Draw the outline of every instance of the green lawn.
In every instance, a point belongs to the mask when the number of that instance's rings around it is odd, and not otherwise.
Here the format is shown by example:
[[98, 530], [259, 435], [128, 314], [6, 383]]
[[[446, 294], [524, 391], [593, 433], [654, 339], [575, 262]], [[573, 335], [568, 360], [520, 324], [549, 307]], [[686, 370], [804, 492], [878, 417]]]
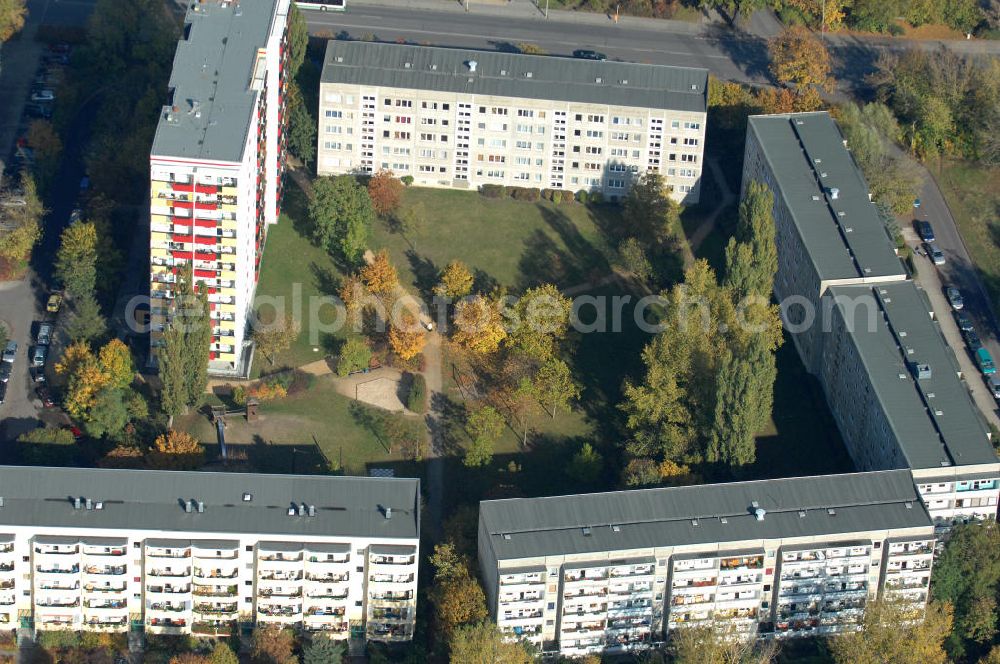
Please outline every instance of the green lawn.
[[1000, 300], [1000, 167], [993, 168], [966, 162], [946, 162], [938, 178], [938, 182], [981, 279], [989, 292], [992, 305], [996, 308]]
[[258, 301], [273, 297], [278, 302], [285, 302], [286, 311], [293, 311], [292, 307], [298, 306], [301, 313], [301, 331], [295, 343], [287, 350], [276, 357], [272, 367], [264, 357], [255, 357], [254, 373], [268, 372], [279, 367], [300, 365], [320, 359], [333, 352], [349, 331], [345, 329], [330, 333], [310, 324], [310, 302], [316, 302], [316, 320], [326, 326], [336, 319], [336, 310], [330, 305], [319, 306], [318, 297], [336, 294], [342, 275], [336, 263], [325, 250], [313, 244], [308, 235], [304, 195], [296, 185], [290, 184], [286, 189], [284, 208], [279, 223], [270, 228], [266, 242], [257, 294]]
[[[403, 459], [398, 448], [390, 453], [378, 435], [354, 414], [352, 405], [356, 402], [336, 392], [331, 375], [316, 378], [308, 390], [274, 402], [262, 404], [259, 410], [259, 421], [249, 424], [241, 415], [227, 417], [226, 439], [228, 444], [253, 446], [250, 455], [253, 465], [267, 472], [304, 472], [314, 469], [323, 457], [335, 466], [342, 466], [346, 474], [365, 474], [369, 465], [387, 462], [391, 465]], [[204, 412], [188, 414], [178, 420], [177, 427], [190, 433], [207, 445], [214, 445], [217, 440], [216, 429]]]
[[475, 192], [411, 187], [404, 192], [403, 207], [420, 206], [424, 211], [422, 227], [405, 234], [391, 232], [385, 223], [377, 221], [373, 246], [388, 248], [400, 272], [401, 281], [425, 294], [432, 288], [441, 269], [452, 259], [462, 260], [477, 273], [480, 284], [495, 283], [518, 289], [549, 281], [563, 288], [608, 274], [607, 247], [600, 229], [619, 220], [620, 208], [613, 206], [588, 207], [574, 203], [553, 204], [545, 201], [534, 203], [503, 199], [488, 199]]

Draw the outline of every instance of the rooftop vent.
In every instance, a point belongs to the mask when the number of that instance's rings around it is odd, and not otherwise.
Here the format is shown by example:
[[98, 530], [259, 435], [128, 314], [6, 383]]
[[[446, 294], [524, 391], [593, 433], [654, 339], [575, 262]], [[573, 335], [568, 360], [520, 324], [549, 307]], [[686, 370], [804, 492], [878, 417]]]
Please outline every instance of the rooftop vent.
[[296, 509], [294, 506], [290, 506], [287, 511], [287, 515], [290, 516], [295, 516], [296, 514]]
[[386, 520], [391, 519], [392, 515], [392, 508], [387, 506], [384, 510], [384, 516]]
[[720, 517], [720, 523], [725, 524], [729, 523], [728, 522], [728, 518], [726, 517]]
[[430, 67], [430, 69], [436, 71], [438, 67], [437, 64], [432, 64]]
[[98, 510], [103, 510], [104, 505], [103, 501], [97, 501], [95, 504], [95, 509]]
[[835, 509], [833, 508], [828, 508], [827, 510], [827, 514], [831, 516], [835, 516], [836, 514]]
[[935, 416], [940, 417], [944, 415], [943, 411], [938, 409], [934, 411]]
[[184, 508], [186, 513], [191, 513], [193, 510], [193, 500], [189, 500], [184, 502]]
[[412, 64], [413, 63], [407, 62], [404, 63], [404, 68], [408, 69], [411, 68]]
[[806, 516], [806, 511], [804, 510], [799, 510], [798, 513], [799, 518], [805, 518]]
[[[835, 200], [839, 198], [839, 188], [831, 187], [829, 190], [829, 194], [831, 199]], [[822, 177], [826, 177], [826, 173], [822, 173]]]
[[315, 505], [309, 505], [308, 508], [308, 516], [311, 517], [315, 517], [316, 513], [316, 510]]
[[589, 527], [583, 527], [582, 530], [582, 534], [585, 536], [591, 536], [593, 530]]
[[822, 163], [822, 160], [819, 158], [814, 158], [814, 163], [818, 164]]
[[698, 526], [699, 524], [699, 522], [697, 518], [693, 518], [692, 520], [691, 518], [691, 525], [694, 526]]
[[533, 73], [529, 71], [525, 73], [525, 77], [527, 78], [531, 78], [533, 77]]
[[621, 527], [617, 525], [612, 525], [611, 527], [613, 532], [618, 533], [622, 532], [621, 531]]
[[767, 511], [759, 507], [754, 510], [754, 516], [757, 521], [763, 521]]
[[755, 509], [759, 507], [759, 502], [757, 501], [752, 501], [751, 506], [752, 509]]
[[601, 77], [597, 77], [596, 79], [595, 77], [595, 82], [599, 84], [603, 82], [603, 80]]
[[905, 504], [906, 509], [912, 509], [913, 507], [913, 502], [911, 501], [907, 501], [903, 504]]
[[904, 380], [908, 377], [907, 376], [905, 373], [899, 373], [898, 376], [899, 379]]
[[853, 227], [845, 227], [844, 229], [845, 233], [852, 233], [853, 231]]
[[917, 376], [918, 380], [929, 380], [932, 376], [932, 371], [930, 365], [926, 364], [917, 364], [916, 367]]
[[838, 217], [844, 217], [846, 216], [846, 212], [842, 211], [838, 211], [837, 213]]
[[466, 63], [470, 72], [475, 72], [478, 65], [478, 62], [474, 60], [470, 60]]
[[[905, 331], [900, 331], [899, 334], [900, 337], [906, 337], [908, 333]], [[891, 299], [887, 298], [884, 300], [888, 303], [891, 303]]]
[[87, 498], [85, 502], [85, 506], [86, 510], [92, 510], [93, 506], [93, 502], [91, 498]]
[[929, 392], [925, 394], [928, 399], [936, 398], [936, 394], [933, 392]]
[[337, 56], [334, 60], [338, 63], [342, 63], [344, 60], [342, 56]]
[[197, 512], [200, 513], [204, 513], [205, 510], [205, 506], [204, 502], [199, 500], [198, 502], [197, 500]]
[[511, 535], [509, 534], [503, 534], [502, 536], [504, 540], [511, 540]]
[[820, 196], [816, 195], [813, 195], [812, 198], [813, 201], [821, 201]]
[[506, 76], [508, 72], [507, 71], [506, 69], [501, 69], [500, 71], [500, 75], [502, 76]]
[[621, 79], [620, 82], [621, 85], [626, 85], [628, 84], [628, 80], [626, 79]]
[[78, 509], [77, 510], [81, 508], [81, 502], [82, 502], [80, 497], [76, 497], [73, 499], [74, 509]]
[[691, 90], [693, 91], [697, 91], [698, 89], [698, 85], [696, 84], [691, 84]]
[[796, 120], [795, 123], [796, 125], [801, 126], [805, 123], [801, 120]]
[[244, 492], [242, 496], [242, 501], [245, 502], [251, 502], [253, 497], [251, 493], [247, 492]]
[[307, 508], [305, 503], [303, 503], [298, 506], [298, 516], [305, 516]]

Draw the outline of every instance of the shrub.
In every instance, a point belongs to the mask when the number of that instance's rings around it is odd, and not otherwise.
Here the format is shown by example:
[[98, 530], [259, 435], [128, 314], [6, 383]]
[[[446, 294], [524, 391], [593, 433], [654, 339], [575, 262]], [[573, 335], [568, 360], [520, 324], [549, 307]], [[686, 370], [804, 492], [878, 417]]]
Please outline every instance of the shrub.
[[365, 341], [361, 339], [353, 338], [347, 340], [342, 346], [340, 350], [340, 356], [337, 363], [336, 372], [339, 376], [346, 376], [353, 371], [361, 370], [368, 367], [372, 356], [372, 352]]
[[587, 190], [582, 189], [576, 192], [576, 200], [585, 205], [588, 201], [588, 194]]
[[410, 175], [406, 175], [400, 178], [400, 179], [403, 184], [408, 187], [412, 185], [414, 181], [414, 177]]
[[522, 187], [512, 187], [510, 189], [512, 197], [516, 200], [531, 202], [537, 202], [540, 198], [540, 193], [539, 189]]
[[41, 631], [37, 638], [37, 644], [47, 649], [66, 648], [73, 648], [79, 646], [80, 642], [80, 633], [72, 631], [62, 630], [55, 630], [51, 631]]
[[555, 190], [546, 188], [541, 190], [541, 198], [548, 201], [552, 201]]
[[505, 197], [507, 194], [507, 188], [502, 185], [488, 184], [480, 185], [480, 192], [484, 197], [496, 199]]
[[563, 198], [563, 192], [560, 190], [550, 190], [550, 199], [553, 203], [558, 204], [562, 202]]
[[423, 414], [426, 410], [426, 397], [427, 393], [425, 380], [422, 374], [412, 374], [409, 389], [407, 395], [407, 401], [406, 406], [410, 411]]
[[597, 191], [589, 194], [589, 201], [591, 204], [598, 205], [604, 203], [604, 197], [601, 191]]

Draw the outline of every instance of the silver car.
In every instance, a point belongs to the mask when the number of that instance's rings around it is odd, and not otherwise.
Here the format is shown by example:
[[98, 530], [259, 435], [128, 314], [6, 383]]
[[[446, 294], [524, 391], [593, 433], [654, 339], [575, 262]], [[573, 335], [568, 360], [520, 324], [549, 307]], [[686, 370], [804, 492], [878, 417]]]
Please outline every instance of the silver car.
[[14, 341], [8, 341], [4, 350], [2, 357], [2, 362], [13, 364], [15, 360], [18, 347], [17, 343]]

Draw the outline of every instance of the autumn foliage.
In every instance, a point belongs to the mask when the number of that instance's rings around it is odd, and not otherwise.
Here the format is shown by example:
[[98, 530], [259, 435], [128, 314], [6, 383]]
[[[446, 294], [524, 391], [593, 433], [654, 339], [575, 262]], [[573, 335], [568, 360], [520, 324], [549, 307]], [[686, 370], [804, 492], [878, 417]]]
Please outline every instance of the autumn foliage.
[[386, 217], [399, 207], [402, 195], [405, 187], [399, 179], [395, 178], [392, 171], [383, 169], [374, 174], [368, 182], [368, 191], [374, 209], [379, 216]]
[[440, 280], [434, 289], [434, 293], [440, 297], [458, 299], [467, 296], [472, 290], [474, 283], [474, 278], [472, 274], [463, 262], [455, 260], [449, 263], [441, 274]]
[[360, 275], [363, 282], [371, 293], [384, 296], [392, 293], [398, 285], [398, 274], [389, 257], [387, 250], [383, 249], [376, 253], [371, 263], [362, 268]]
[[455, 329], [454, 340], [462, 347], [477, 354], [486, 355], [496, 352], [502, 341], [506, 338], [507, 334], [503, 324], [499, 308], [495, 303], [480, 295], [461, 302], [455, 308]]
[[146, 456], [147, 464], [152, 468], [160, 469], [189, 470], [197, 469], [204, 463], [205, 451], [199, 441], [189, 434], [181, 431], [170, 430], [156, 438]]
[[800, 88], [811, 86], [829, 90], [833, 82], [830, 76], [830, 57], [823, 43], [807, 29], [801, 26], [792, 26], [770, 40], [768, 47], [771, 57], [771, 72], [779, 82]]
[[400, 325], [393, 324], [390, 328], [388, 336], [393, 352], [405, 361], [412, 359], [422, 352], [426, 342], [426, 336], [413, 314], [403, 313]]

